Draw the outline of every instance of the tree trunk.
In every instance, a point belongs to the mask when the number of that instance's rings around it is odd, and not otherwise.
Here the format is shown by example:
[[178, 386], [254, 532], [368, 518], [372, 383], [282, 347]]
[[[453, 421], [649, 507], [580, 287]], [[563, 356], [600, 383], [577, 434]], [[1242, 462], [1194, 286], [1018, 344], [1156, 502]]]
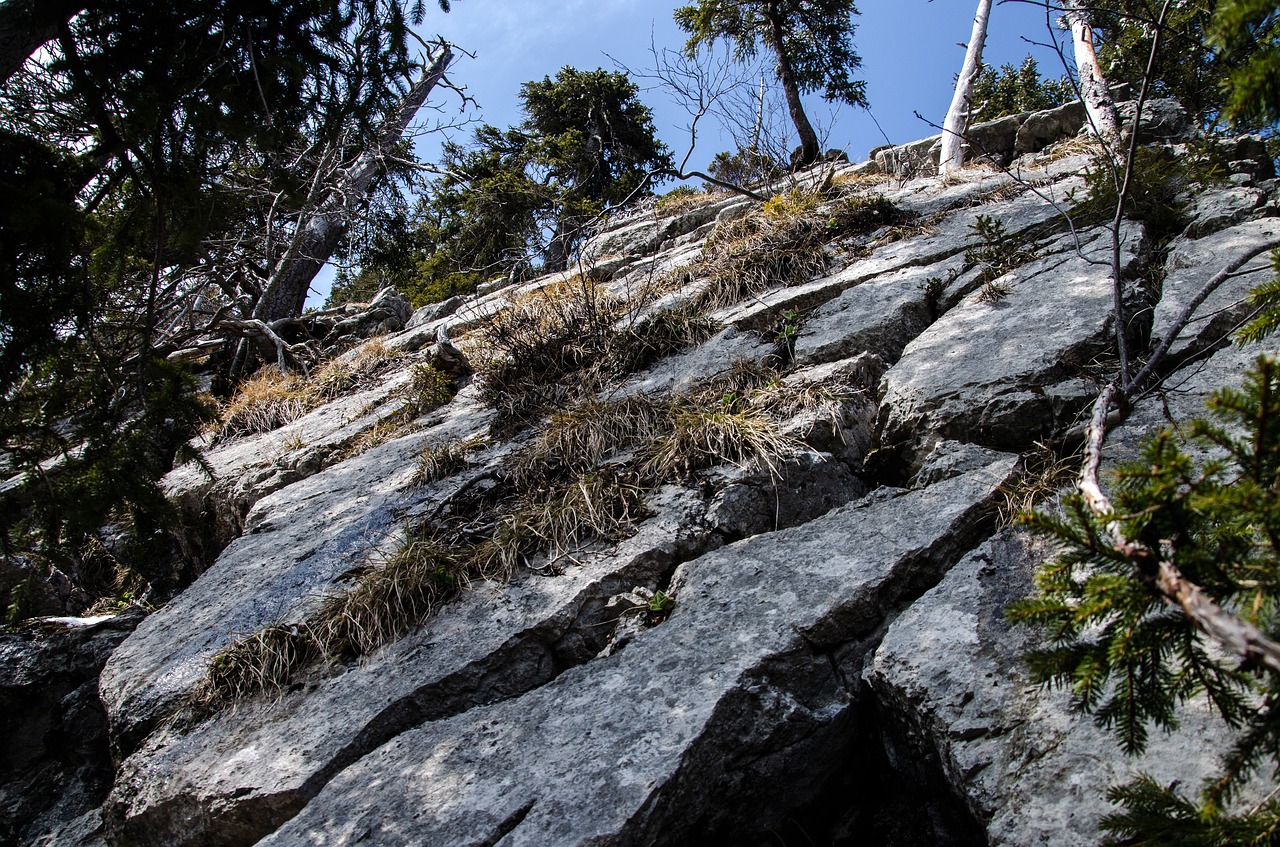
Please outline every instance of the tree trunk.
[[0, 6], [0, 84], [8, 80], [43, 45], [56, 37], [60, 26], [67, 23], [89, 6], [88, 0], [5, 0]]
[[942, 144], [939, 168], [940, 174], [945, 175], [964, 166], [964, 135], [968, 127], [972, 89], [981, 71], [982, 57], [992, 4], [992, 0], [979, 0], [972, 31], [962, 68], [957, 81], [954, 96], [943, 125]]
[[445, 45], [400, 103], [396, 110], [382, 121], [372, 146], [360, 154], [351, 166], [338, 174], [336, 185], [311, 213], [307, 221], [300, 226], [288, 251], [276, 264], [253, 313], [254, 318], [268, 322], [301, 314], [311, 282], [333, 253], [374, 178], [382, 168], [382, 161], [400, 139], [411, 120], [445, 72], [453, 57], [450, 47]]
[[1091, 129], [1105, 141], [1119, 138], [1119, 124], [1115, 108], [1108, 85], [1098, 62], [1094, 47], [1092, 29], [1088, 10], [1082, 0], [1063, 0], [1063, 7], [1072, 30], [1074, 50], [1077, 66], [1082, 99], [1088, 115]]
[[816, 161], [821, 153], [817, 136], [803, 108], [798, 87], [791, 65], [790, 59], [785, 53], [783, 45], [784, 36], [781, 13], [774, 2], [768, 2], [765, 7], [764, 14], [771, 28], [772, 45], [778, 58], [778, 78], [782, 85], [791, 119], [796, 128], [800, 142], [799, 156], [793, 157], [792, 165], [796, 167], [804, 167]]

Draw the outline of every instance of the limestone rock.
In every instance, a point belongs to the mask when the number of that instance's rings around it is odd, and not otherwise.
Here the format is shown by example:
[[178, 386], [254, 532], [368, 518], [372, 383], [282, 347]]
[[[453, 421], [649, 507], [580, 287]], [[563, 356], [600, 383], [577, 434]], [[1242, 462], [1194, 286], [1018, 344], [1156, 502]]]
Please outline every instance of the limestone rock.
[[1100, 842], [1099, 820], [1108, 810], [1105, 788], [1146, 771], [1165, 784], [1178, 777], [1191, 786], [1212, 773], [1228, 736], [1223, 725], [1194, 704], [1175, 735], [1155, 733], [1149, 753], [1135, 761], [1118, 754], [1116, 739], [1093, 724], [1089, 718], [1068, 713], [1065, 692], [1030, 686], [1019, 656], [1036, 642], [1034, 632], [1011, 626], [1004, 617], [1004, 606], [1030, 591], [1033, 568], [1048, 554], [1047, 548], [1018, 535], [1004, 534], [980, 547], [949, 572], [941, 582], [892, 624], [866, 673], [884, 714], [896, 716], [888, 732], [900, 760], [918, 766], [930, 760], [944, 771], [977, 820], [984, 822], [991, 847], [1094, 844]]
[[[1280, 218], [1265, 218], [1246, 222], [1201, 238], [1180, 237], [1170, 245], [1162, 296], [1155, 310], [1151, 337], [1157, 340], [1163, 339], [1177, 318], [1209, 279], [1231, 262], [1249, 251], [1269, 245], [1280, 246]], [[1246, 319], [1250, 311], [1246, 301], [1250, 289], [1264, 281], [1271, 271], [1270, 254], [1265, 251], [1244, 268], [1255, 272], [1227, 280], [1199, 306], [1194, 317], [1171, 348], [1168, 354], [1176, 360], [1221, 343]]]
[[[1090, 402], [1090, 392], [1071, 381], [1083, 366], [1108, 347], [1112, 293], [1107, 266], [1089, 263], [1103, 254], [1106, 242], [1097, 231], [1081, 235], [1083, 255], [1076, 256], [1074, 237], [1064, 236], [1048, 254], [1000, 279], [1009, 292], [990, 303], [975, 292], [907, 345], [900, 360], [884, 374], [881, 385], [880, 437], [882, 446], [924, 445], [932, 438], [957, 438], [1006, 449], [1023, 449], [1055, 427], [1069, 422]], [[1124, 239], [1124, 267], [1133, 267], [1146, 252], [1141, 228], [1129, 228]], [[1045, 390], [1056, 383], [1064, 387], [1062, 393]]]
[[[337, 776], [298, 815], [261, 843], [272, 847], [321, 843], [422, 844], [504, 843], [520, 845], [678, 842], [682, 839], [731, 837], [747, 808], [755, 822], [777, 821], [835, 766], [842, 732], [852, 720], [847, 692], [823, 652], [874, 631], [888, 609], [939, 577], [972, 534], [975, 513], [1012, 469], [1012, 457], [994, 457], [986, 468], [929, 488], [861, 506], [854, 504], [799, 527], [750, 539], [685, 564], [669, 589], [677, 603], [669, 621], [639, 634], [618, 654], [577, 667], [518, 699], [476, 709], [399, 735]], [[762, 784], [757, 775], [767, 772], [776, 777]]]
[[[97, 676], [112, 650], [125, 639], [143, 616], [140, 610], [130, 610], [118, 615], [92, 618], [55, 618], [27, 623], [21, 630], [0, 635], [0, 734], [6, 741], [0, 748], [0, 842], [7, 844], [43, 842], [92, 811], [102, 802], [111, 785], [113, 772], [107, 737], [107, 719], [97, 695]], [[72, 844], [69, 833], [61, 843]]]

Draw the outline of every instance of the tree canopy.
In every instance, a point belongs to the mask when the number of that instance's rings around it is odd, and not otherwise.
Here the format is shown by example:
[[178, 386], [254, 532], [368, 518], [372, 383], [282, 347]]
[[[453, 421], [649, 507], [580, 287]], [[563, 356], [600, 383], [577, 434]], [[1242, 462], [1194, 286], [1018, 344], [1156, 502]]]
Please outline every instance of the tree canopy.
[[669, 151], [656, 137], [651, 112], [638, 98], [639, 88], [622, 73], [564, 67], [554, 76], [522, 84], [520, 96], [525, 119], [507, 131], [486, 124], [475, 130], [469, 144], [445, 143], [438, 169], [441, 173], [416, 212], [413, 230], [413, 258], [384, 239], [388, 250], [371, 256], [360, 275], [338, 290], [334, 303], [344, 296], [365, 296], [377, 288], [371, 277], [396, 284], [416, 303], [436, 301], [471, 288], [485, 278], [540, 264], [546, 270], [564, 269], [588, 222], [602, 212], [651, 193], [651, 184], [672, 166]]
[[[164, 3], [95, 0], [91, 3], [3, 3], [0, 25], [10, 66], [0, 88], [0, 179], [7, 201], [0, 213], [0, 457], [9, 473], [32, 472], [25, 487], [6, 491], [1, 590], [9, 572], [63, 571], [80, 585], [104, 558], [117, 562], [106, 570], [150, 579], [164, 543], [167, 508], [156, 482], [210, 409], [195, 397], [195, 383], [183, 368], [167, 361], [171, 337], [218, 314], [248, 315], [262, 293], [273, 246], [284, 242], [327, 175], [351, 161], [377, 131], [378, 119], [402, 101], [416, 63], [408, 28], [425, 14], [424, 3], [393, 0], [174, 0]], [[104, 543], [108, 523], [128, 542]], [[20, 613], [19, 591], [7, 603]]]
[[790, 116], [800, 139], [800, 148], [794, 164], [802, 166], [814, 162], [821, 153], [818, 138], [803, 108], [801, 94], [821, 91], [826, 100], [865, 106], [865, 82], [852, 76], [862, 63], [851, 42], [856, 28], [851, 18], [859, 13], [853, 0], [702, 0], [675, 10], [675, 22], [689, 35], [685, 50], [690, 55], [722, 38], [729, 43], [739, 59], [751, 58], [763, 47], [776, 56], [776, 76], [784, 91]]

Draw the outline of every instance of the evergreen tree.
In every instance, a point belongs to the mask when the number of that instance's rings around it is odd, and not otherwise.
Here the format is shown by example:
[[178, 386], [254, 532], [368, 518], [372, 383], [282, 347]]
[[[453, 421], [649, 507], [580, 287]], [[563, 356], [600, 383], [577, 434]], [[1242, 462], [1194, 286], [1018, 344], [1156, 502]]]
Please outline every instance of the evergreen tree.
[[865, 82], [850, 77], [861, 65], [852, 43], [855, 28], [851, 17], [859, 13], [853, 0], [702, 0], [675, 10], [676, 23], [689, 35], [685, 50], [691, 57], [702, 47], [724, 38], [741, 59], [753, 58], [762, 45], [777, 58], [776, 73], [786, 98], [789, 113], [801, 143], [793, 165], [804, 166], [815, 162], [821, 153], [818, 138], [803, 108], [800, 95], [821, 90], [826, 100], [865, 106]]
[[546, 271], [563, 270], [590, 220], [609, 209], [651, 193], [653, 178], [672, 166], [668, 149], [657, 140], [650, 110], [638, 100], [638, 88], [624, 74], [599, 70], [587, 72], [565, 67], [554, 77], [523, 84], [520, 95], [525, 118], [517, 127], [505, 131], [488, 125], [477, 128], [469, 145], [445, 143], [439, 169], [443, 174], [431, 186], [429, 198], [419, 208], [413, 237], [416, 259], [408, 263], [388, 252], [371, 256], [361, 274], [381, 274], [418, 304], [436, 301], [474, 288], [477, 283], [496, 275], [525, 272], [538, 259]]
[[1226, 96], [1222, 116], [1233, 123], [1251, 126], [1273, 126], [1280, 118], [1280, 13], [1274, 0], [1218, 0], [1210, 24], [1210, 43], [1223, 51], [1228, 68], [1220, 87]]
[[975, 83], [971, 98], [975, 120], [986, 121], [1009, 115], [1052, 108], [1074, 99], [1075, 93], [1067, 79], [1049, 80], [1042, 77], [1035, 59], [1028, 55], [1018, 67], [1007, 63], [998, 69], [987, 67], [983, 69]]
[[[17, 616], [41, 573], [57, 569], [94, 593], [111, 589], [95, 572], [132, 573], [159, 590], [174, 589], [161, 552], [168, 512], [157, 482], [208, 413], [189, 374], [166, 360], [165, 332], [200, 303], [225, 306], [261, 293], [247, 236], [280, 224], [247, 186], [270, 185], [277, 209], [291, 210], [305, 198], [309, 175], [290, 167], [302, 149], [351, 150], [362, 144], [364, 128], [399, 98], [412, 63], [407, 27], [424, 12], [423, 4], [375, 0], [175, 0], [157, 4], [96, 0], [84, 8], [40, 19], [42, 51], [28, 55], [0, 86], [0, 187], [5, 191], [0, 254], [0, 464], [27, 484], [4, 493], [0, 585], [24, 573], [20, 588], [0, 599]], [[0, 35], [8, 36], [12, 18], [0, 13]], [[6, 2], [5, 14], [24, 4]]]
[[671, 168], [669, 151], [656, 137], [650, 110], [638, 100], [638, 88], [625, 74], [598, 69], [587, 73], [566, 66], [553, 79], [525, 83], [520, 92], [526, 117], [519, 128], [529, 160], [555, 205], [555, 224], [543, 261], [548, 271], [563, 269], [586, 221], [603, 211], [632, 199], [647, 189], [653, 172]]

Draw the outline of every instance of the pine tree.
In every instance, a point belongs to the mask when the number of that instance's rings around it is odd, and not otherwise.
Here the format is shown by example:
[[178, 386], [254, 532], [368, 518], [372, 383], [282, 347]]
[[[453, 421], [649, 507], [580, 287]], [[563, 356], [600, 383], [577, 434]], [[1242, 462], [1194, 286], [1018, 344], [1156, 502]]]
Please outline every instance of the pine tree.
[[700, 0], [695, 4], [675, 9], [675, 21], [689, 36], [684, 52], [690, 56], [719, 39], [726, 39], [740, 59], [753, 58], [762, 46], [776, 58], [776, 73], [787, 102], [789, 114], [799, 136], [800, 146], [792, 165], [805, 166], [815, 162], [821, 153], [818, 138], [802, 106], [801, 95], [821, 90], [826, 100], [865, 106], [865, 83], [850, 76], [860, 67], [860, 60], [851, 43], [855, 28], [851, 18], [859, 12], [853, 0]]

